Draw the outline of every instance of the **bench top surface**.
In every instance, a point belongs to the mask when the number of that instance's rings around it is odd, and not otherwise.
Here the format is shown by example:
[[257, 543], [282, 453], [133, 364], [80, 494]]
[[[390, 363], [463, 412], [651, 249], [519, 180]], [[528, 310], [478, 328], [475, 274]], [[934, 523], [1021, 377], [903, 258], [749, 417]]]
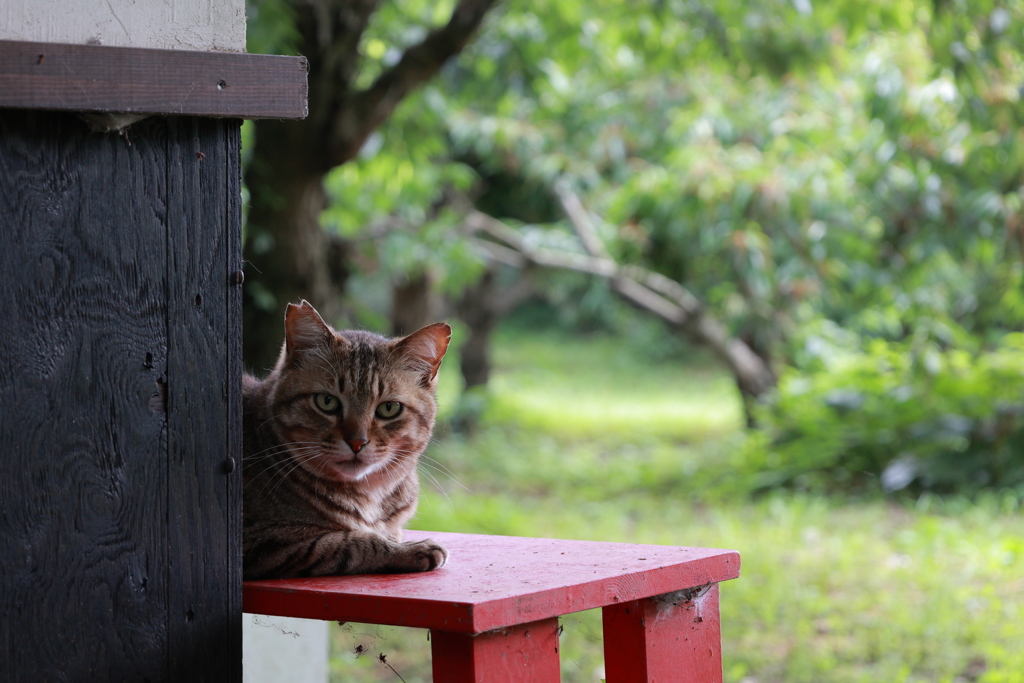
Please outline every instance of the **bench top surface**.
[[714, 583], [739, 577], [740, 557], [734, 550], [414, 531], [407, 531], [406, 540], [434, 539], [449, 550], [447, 565], [435, 571], [412, 574], [367, 575], [250, 581], [243, 583], [243, 610], [250, 613], [418, 627], [458, 632], [477, 633]]

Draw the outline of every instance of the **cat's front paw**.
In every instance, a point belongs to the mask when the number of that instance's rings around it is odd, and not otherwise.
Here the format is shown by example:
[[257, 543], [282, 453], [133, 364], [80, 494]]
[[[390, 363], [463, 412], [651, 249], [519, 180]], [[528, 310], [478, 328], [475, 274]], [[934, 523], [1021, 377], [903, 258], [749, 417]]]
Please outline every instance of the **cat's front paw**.
[[448, 559], [448, 553], [446, 549], [429, 539], [420, 541], [401, 543], [402, 547], [409, 562], [407, 571], [416, 572], [430, 571], [442, 567]]

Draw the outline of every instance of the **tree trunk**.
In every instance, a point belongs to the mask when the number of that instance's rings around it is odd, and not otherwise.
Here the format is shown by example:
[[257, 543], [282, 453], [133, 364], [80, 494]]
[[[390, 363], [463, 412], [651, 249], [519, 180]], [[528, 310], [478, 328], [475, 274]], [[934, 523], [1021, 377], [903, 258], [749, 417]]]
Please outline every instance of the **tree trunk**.
[[434, 321], [438, 307], [437, 296], [433, 286], [434, 278], [428, 271], [408, 279], [393, 286], [392, 317], [392, 334], [396, 336], [407, 335]]
[[460, 319], [469, 328], [469, 334], [460, 347], [460, 368], [464, 383], [464, 390], [485, 386], [488, 382], [491, 368], [490, 355], [490, 340], [498, 319], [498, 311], [494, 301], [496, 297], [495, 286], [495, 273], [493, 269], [488, 269], [481, 278], [478, 283], [466, 290], [457, 306], [457, 311]]
[[344, 244], [321, 229], [319, 217], [327, 202], [321, 175], [306, 168], [303, 151], [309, 144], [303, 137], [306, 130], [291, 122], [262, 122], [252, 163], [246, 175], [246, 182], [253, 190], [247, 225], [246, 256], [247, 261], [244, 318], [244, 361], [250, 369], [260, 373], [274, 364], [283, 340], [283, 311], [286, 303], [306, 299], [333, 325], [343, 318], [342, 295], [347, 273], [344, 261]]
[[244, 307], [244, 361], [257, 373], [273, 364], [283, 338], [283, 305], [305, 298], [317, 308], [328, 322], [337, 323], [343, 316], [342, 294], [347, 274], [344, 243], [322, 231], [318, 218], [327, 204], [322, 178], [333, 168], [353, 158], [372, 131], [384, 122], [407, 95], [433, 77], [451, 56], [459, 54], [496, 0], [458, 0], [448, 23], [430, 30], [420, 42], [411, 46], [365, 90], [355, 88], [360, 63], [359, 42], [382, 0], [285, 0], [295, 19], [296, 49], [309, 60], [309, 117], [301, 121], [262, 120], [256, 124], [256, 145], [245, 180], [251, 196], [244, 255], [247, 262]]

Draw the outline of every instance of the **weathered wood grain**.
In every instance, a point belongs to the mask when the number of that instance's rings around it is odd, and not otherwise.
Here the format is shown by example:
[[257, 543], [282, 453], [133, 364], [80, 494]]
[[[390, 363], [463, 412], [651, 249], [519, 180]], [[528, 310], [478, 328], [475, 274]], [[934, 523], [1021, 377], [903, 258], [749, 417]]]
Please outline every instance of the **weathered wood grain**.
[[74, 116], [59, 113], [0, 110], [0, 415], [0, 681], [224, 681], [241, 680], [239, 471], [228, 473], [223, 464], [231, 455], [238, 459], [239, 295], [229, 281], [240, 260], [238, 121], [153, 118], [133, 126], [127, 136], [94, 134]]
[[231, 643], [240, 638], [242, 616], [238, 594], [240, 577], [229, 574], [232, 553], [238, 554], [238, 527], [231, 528], [233, 499], [228, 480], [239, 480], [239, 471], [227, 472], [231, 445], [229, 396], [236, 396], [241, 386], [228, 384], [239, 375], [227, 366], [240, 364], [240, 355], [229, 357], [228, 309], [237, 302], [231, 285], [241, 241], [233, 211], [239, 207], [227, 198], [239, 196], [238, 166], [229, 155], [237, 154], [238, 146], [228, 141], [239, 137], [238, 123], [228, 126], [212, 119], [171, 119], [170, 124], [168, 234], [175, 247], [168, 249], [168, 316], [175, 323], [168, 328], [168, 416], [170, 497], [168, 501], [170, 560], [176, 580], [169, 597], [170, 681], [199, 681], [210, 667], [231, 672]]
[[99, 680], [130, 672], [135, 679], [161, 679], [161, 645], [166, 632], [167, 547], [159, 542], [166, 524], [166, 497], [151, 493], [168, 489], [166, 471], [149, 463], [165, 461], [165, 415], [149, 406], [166, 366], [165, 205], [154, 189], [165, 186], [164, 141], [154, 125], [128, 149], [122, 139], [96, 143], [84, 136], [84, 126], [70, 117], [6, 113], [0, 119], [0, 278], [0, 311], [4, 332], [0, 337], [0, 440], [4, 453], [0, 484], [0, 556], [4, 565], [0, 595], [3, 680]]
[[28, 42], [20, 41], [0, 41], [0, 107], [93, 112], [119, 112], [193, 115], [248, 118], [304, 118], [307, 114], [307, 60], [301, 57]]
[[240, 124], [234, 127], [228, 126], [226, 139], [229, 168], [225, 178], [227, 233], [227, 264], [229, 288], [225, 303], [227, 330], [226, 356], [227, 364], [226, 380], [223, 389], [228, 405], [227, 451], [224, 462], [227, 491], [227, 526], [228, 530], [227, 565], [228, 586], [226, 611], [229, 621], [229, 632], [227, 658], [228, 683], [236, 683], [241, 680], [242, 672], [243, 633], [242, 628], [243, 598], [241, 588], [243, 577], [242, 550], [242, 411], [241, 392], [243, 368], [242, 353], [243, 260], [242, 255], [242, 193], [241, 144]]

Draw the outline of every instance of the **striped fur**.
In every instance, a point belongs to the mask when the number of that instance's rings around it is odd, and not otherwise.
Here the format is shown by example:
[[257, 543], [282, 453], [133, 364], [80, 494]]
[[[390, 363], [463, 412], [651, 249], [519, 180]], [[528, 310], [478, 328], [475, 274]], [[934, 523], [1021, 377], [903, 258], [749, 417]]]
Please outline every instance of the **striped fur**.
[[305, 300], [298, 306], [289, 303], [285, 318], [286, 340], [275, 369], [262, 381], [247, 375], [243, 379], [244, 450], [243, 541], [245, 579], [388, 572], [428, 571], [445, 564], [447, 552], [433, 541], [402, 543], [402, 528], [415, 512], [419, 490], [417, 463], [430, 438], [436, 413], [435, 392], [437, 371], [448, 345], [451, 329], [445, 323], [436, 323], [398, 340], [360, 331], [334, 331]]

